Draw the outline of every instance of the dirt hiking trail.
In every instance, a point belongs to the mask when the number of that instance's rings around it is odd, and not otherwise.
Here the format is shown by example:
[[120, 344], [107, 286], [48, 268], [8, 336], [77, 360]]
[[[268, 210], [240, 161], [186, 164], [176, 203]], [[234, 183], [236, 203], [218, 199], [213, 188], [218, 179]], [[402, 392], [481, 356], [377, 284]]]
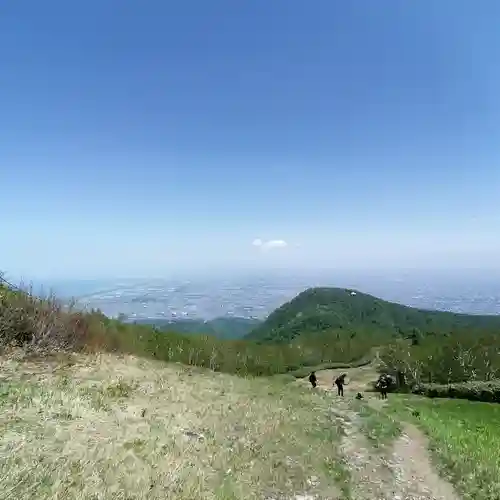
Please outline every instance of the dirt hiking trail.
[[[317, 372], [318, 388], [332, 392], [332, 410], [333, 417], [340, 427], [342, 434], [341, 452], [351, 476], [351, 500], [461, 500], [453, 486], [438, 474], [433, 467], [428, 450], [426, 436], [415, 426], [401, 421], [402, 434], [388, 447], [375, 448], [363, 432], [361, 415], [355, 410], [354, 398], [357, 392], [363, 392], [365, 404], [378, 411], [383, 411], [385, 402], [378, 398], [378, 394], [365, 392], [369, 383], [378, 377], [373, 365], [363, 367], [341, 370], [325, 370]], [[340, 397], [334, 392], [333, 379], [341, 373], [347, 373], [347, 381], [344, 398]], [[307, 377], [297, 383], [308, 384]]]

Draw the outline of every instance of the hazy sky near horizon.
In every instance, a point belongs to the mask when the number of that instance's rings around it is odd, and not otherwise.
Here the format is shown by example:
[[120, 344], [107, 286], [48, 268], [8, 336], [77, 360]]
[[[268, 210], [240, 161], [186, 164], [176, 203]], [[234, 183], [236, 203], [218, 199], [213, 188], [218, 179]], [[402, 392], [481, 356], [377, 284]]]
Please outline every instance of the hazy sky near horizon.
[[500, 29], [500, 2], [463, 0], [372, 2], [274, 0], [186, 2], [112, 0], [79, 2], [27, 0], [3, 4], [0, 19], [1, 105], [0, 138], [0, 268], [15, 277], [86, 277], [167, 274], [173, 270], [364, 267], [499, 268], [500, 242]]

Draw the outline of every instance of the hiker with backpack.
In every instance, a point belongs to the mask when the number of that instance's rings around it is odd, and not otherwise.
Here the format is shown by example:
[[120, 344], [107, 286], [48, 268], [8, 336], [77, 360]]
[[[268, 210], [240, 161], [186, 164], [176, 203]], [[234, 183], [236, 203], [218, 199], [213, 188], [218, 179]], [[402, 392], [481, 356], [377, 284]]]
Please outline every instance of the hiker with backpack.
[[345, 379], [347, 375], [348, 374], [344, 373], [343, 374], [336, 378], [334, 382], [334, 383], [337, 387], [339, 397], [344, 395], [343, 386], [347, 384], [345, 384]]
[[392, 379], [388, 374], [382, 373], [384, 374], [381, 374], [377, 382], [376, 387], [380, 392], [381, 396], [381, 399], [387, 399], [388, 391], [391, 385]]

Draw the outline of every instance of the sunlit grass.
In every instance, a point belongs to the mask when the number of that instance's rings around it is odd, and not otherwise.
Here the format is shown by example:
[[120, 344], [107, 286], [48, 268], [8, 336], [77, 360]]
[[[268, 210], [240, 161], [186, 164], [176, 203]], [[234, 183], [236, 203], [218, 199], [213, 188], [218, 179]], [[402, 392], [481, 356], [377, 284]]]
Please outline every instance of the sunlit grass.
[[103, 355], [78, 357], [75, 364], [29, 363], [0, 357], [0, 499], [166, 499], [260, 499], [309, 494], [324, 498], [337, 498], [347, 477], [338, 453], [339, 434], [329, 412], [330, 400], [329, 394], [270, 379], [246, 379], [173, 364], [169, 365], [135, 358]]
[[411, 419], [429, 435], [430, 447], [438, 461], [450, 476], [464, 498], [479, 500], [496, 500], [500, 498], [500, 405], [495, 404], [443, 399], [436, 400], [417, 397], [391, 397], [391, 410], [407, 419]]

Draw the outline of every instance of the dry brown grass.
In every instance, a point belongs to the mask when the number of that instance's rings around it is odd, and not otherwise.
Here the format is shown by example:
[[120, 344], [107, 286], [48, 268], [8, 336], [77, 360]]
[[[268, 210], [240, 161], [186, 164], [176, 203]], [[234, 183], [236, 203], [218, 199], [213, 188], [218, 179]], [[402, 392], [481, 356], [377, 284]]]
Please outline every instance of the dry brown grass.
[[57, 360], [27, 361], [12, 356], [0, 358], [0, 499], [190, 499], [240, 499], [291, 498], [308, 494], [317, 499], [338, 498], [345, 475], [338, 452], [339, 435], [329, 413], [330, 395], [322, 391], [313, 392], [307, 388], [270, 379], [246, 379], [175, 365], [168, 365], [127, 356], [98, 355], [69, 357]]

